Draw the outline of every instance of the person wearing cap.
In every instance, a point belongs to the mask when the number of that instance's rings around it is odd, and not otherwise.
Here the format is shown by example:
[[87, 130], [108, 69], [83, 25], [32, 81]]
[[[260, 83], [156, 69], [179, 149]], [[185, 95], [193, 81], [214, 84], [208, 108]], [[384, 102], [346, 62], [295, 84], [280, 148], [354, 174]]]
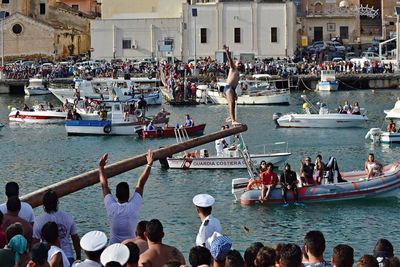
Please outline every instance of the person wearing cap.
[[132, 198], [128, 198], [130, 194], [129, 189], [129, 185], [125, 182], [119, 183], [116, 188], [116, 194], [117, 200], [115, 200], [111, 193], [104, 168], [107, 162], [108, 154], [104, 154], [99, 161], [99, 177], [102, 188], [105, 206], [111, 230], [110, 233], [110, 244], [119, 243], [127, 239], [131, 239], [136, 237], [135, 233], [143, 198], [144, 187], [150, 174], [150, 172], [153, 162], [153, 152], [149, 149], [146, 156], [147, 164], [143, 172], [139, 178], [136, 185], [135, 191]]
[[303, 186], [310, 185], [314, 185], [315, 182], [314, 181], [313, 175], [314, 169], [314, 165], [311, 161], [311, 159], [310, 157], [306, 157], [304, 162], [301, 162], [301, 166], [300, 170], [301, 180], [303, 184]]
[[282, 196], [284, 200], [285, 204], [284, 205], [286, 208], [289, 204], [287, 198], [287, 193], [288, 191], [292, 191], [294, 193], [294, 197], [295, 203], [298, 203], [297, 179], [297, 176], [295, 172], [291, 170], [290, 164], [286, 163], [284, 167], [284, 170], [280, 176], [280, 181], [282, 192]]
[[214, 239], [211, 243], [210, 250], [211, 255], [213, 259], [213, 263], [212, 266], [215, 267], [225, 267], [225, 263], [226, 257], [229, 252], [230, 251], [232, 246], [232, 242], [230, 238], [227, 236], [220, 235]]
[[105, 233], [100, 231], [90, 231], [84, 235], [80, 241], [81, 248], [83, 249], [87, 257], [85, 261], [77, 263], [74, 267], [101, 267], [100, 257], [107, 245], [107, 237]]
[[140, 255], [139, 259], [138, 266], [142, 266], [147, 267], [147, 266], [156, 267], [161, 267], [168, 262], [172, 261], [176, 261], [181, 263], [181, 265], [186, 265], [185, 259], [182, 253], [176, 248], [162, 243], [162, 240], [164, 236], [163, 227], [162, 223], [157, 219], [152, 219], [147, 223], [146, 228], [145, 235], [148, 241], [149, 248], [145, 252]]
[[205, 246], [206, 240], [213, 235], [214, 232], [222, 233], [222, 228], [220, 224], [220, 221], [211, 214], [212, 210], [212, 206], [215, 202], [215, 199], [211, 195], [207, 194], [197, 194], [193, 199], [193, 204], [195, 205], [199, 218], [200, 216], [201, 224], [198, 233], [196, 237], [196, 246]]
[[125, 267], [128, 261], [130, 254], [128, 247], [123, 244], [117, 243], [111, 245], [104, 250], [101, 254], [100, 259], [102, 265], [104, 266], [108, 266], [113, 262]]

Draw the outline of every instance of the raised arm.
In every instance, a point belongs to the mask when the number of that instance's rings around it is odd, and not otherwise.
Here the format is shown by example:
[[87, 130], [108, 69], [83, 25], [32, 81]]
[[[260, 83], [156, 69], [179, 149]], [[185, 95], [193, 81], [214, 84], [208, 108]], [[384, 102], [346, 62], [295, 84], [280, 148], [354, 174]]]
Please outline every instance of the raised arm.
[[153, 162], [153, 152], [150, 150], [149, 149], [146, 157], [147, 161], [147, 164], [137, 183], [135, 191], [141, 195], [142, 197], [143, 195], [144, 187], [146, 183], [149, 176], [150, 172]]
[[102, 188], [103, 193], [103, 197], [111, 193], [108, 184], [107, 178], [104, 170], [104, 166], [106, 165], [108, 157], [108, 154], [106, 153], [100, 158], [99, 165], [99, 178]]
[[229, 46], [228, 48], [225, 44], [223, 47], [223, 48], [226, 54], [229, 66], [229, 67], [233, 69], [236, 68], [236, 67], [233, 61], [229, 52]]

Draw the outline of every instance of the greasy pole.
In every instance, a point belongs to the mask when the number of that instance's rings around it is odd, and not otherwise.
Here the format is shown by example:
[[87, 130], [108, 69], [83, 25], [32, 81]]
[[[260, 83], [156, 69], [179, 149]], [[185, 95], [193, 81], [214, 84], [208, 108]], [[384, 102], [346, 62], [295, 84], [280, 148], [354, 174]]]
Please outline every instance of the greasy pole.
[[[59, 198], [84, 188], [95, 184], [99, 182], [98, 170], [97, 169], [69, 178], [48, 186], [42, 188], [21, 197], [21, 201], [28, 202], [33, 208], [42, 205], [42, 199], [45, 192], [51, 189], [56, 192]], [[177, 144], [172, 145], [159, 149], [153, 150], [154, 156], [154, 160], [159, 160], [194, 147], [208, 143], [219, 139], [225, 137], [247, 131], [247, 125], [241, 125], [229, 129], [209, 134], [199, 137]], [[111, 164], [105, 166], [105, 171], [108, 178], [118, 175], [146, 164], [146, 154], [142, 154], [137, 156], [130, 158]], [[99, 158], [102, 155], [98, 155]]]

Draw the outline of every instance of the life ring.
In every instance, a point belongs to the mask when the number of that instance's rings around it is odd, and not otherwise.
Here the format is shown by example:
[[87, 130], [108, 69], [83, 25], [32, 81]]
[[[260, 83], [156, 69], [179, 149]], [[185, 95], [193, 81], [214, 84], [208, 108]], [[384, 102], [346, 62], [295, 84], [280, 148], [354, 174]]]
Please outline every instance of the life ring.
[[251, 179], [248, 184], [247, 187], [248, 190], [259, 189], [260, 189], [261, 185], [262, 184], [260, 180], [252, 179]]
[[111, 125], [105, 125], [103, 129], [104, 133], [110, 134], [108, 133], [110, 133], [112, 129]]
[[135, 113], [136, 117], [140, 118], [141, 116], [142, 118], [143, 114], [141, 110], [135, 110]]

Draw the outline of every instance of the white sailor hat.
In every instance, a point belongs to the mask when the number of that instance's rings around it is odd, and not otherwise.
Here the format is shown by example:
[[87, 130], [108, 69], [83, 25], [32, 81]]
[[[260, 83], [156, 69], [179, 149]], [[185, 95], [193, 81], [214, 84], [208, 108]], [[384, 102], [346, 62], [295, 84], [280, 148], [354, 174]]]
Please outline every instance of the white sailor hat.
[[207, 194], [197, 194], [193, 199], [193, 204], [198, 207], [203, 207], [203, 208], [212, 206], [214, 204], [215, 200], [211, 195]]
[[83, 236], [80, 241], [80, 245], [83, 250], [91, 252], [98, 251], [106, 247], [107, 243], [107, 237], [105, 233], [100, 231], [90, 231]]
[[107, 247], [102, 253], [100, 257], [100, 261], [104, 267], [107, 263], [114, 261], [120, 263], [122, 266], [126, 264], [129, 258], [130, 254], [128, 247], [125, 245], [120, 243], [116, 243]]

